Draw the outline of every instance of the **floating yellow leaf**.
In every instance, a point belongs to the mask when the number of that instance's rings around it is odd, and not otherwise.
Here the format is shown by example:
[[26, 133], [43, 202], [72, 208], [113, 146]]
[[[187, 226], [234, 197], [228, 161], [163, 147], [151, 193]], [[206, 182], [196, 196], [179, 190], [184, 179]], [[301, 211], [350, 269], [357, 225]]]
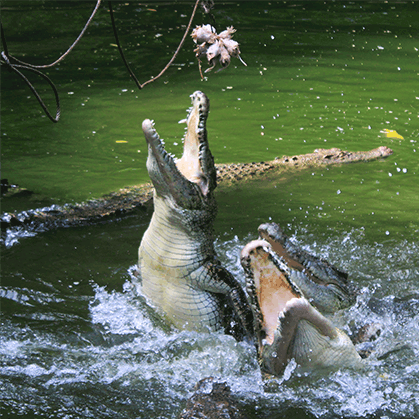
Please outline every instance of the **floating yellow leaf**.
[[387, 138], [402, 139], [404, 139], [401, 135], [397, 133], [398, 132], [394, 130], [384, 129], [379, 132], [384, 133]]
[[129, 141], [123, 140], [117, 140], [114, 142], [119, 143], [126, 143]]

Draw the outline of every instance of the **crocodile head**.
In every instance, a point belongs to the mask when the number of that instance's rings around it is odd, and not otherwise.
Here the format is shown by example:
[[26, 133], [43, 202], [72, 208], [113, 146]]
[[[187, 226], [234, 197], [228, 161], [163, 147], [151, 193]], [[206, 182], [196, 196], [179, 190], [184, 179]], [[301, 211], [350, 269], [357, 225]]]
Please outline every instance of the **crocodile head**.
[[294, 298], [301, 298], [302, 295], [297, 285], [292, 281], [289, 268], [273, 250], [269, 242], [260, 238], [259, 240], [253, 240], [244, 247], [241, 253], [241, 263], [244, 269], [246, 276], [246, 286], [254, 316], [254, 327], [260, 349], [266, 344], [272, 345], [274, 338], [274, 333], [278, 326], [278, 321], [279, 317], [284, 310], [288, 302]]
[[258, 229], [260, 238], [247, 244], [241, 252], [241, 262], [246, 274], [247, 282], [247, 289], [251, 302], [255, 320], [255, 332], [269, 343], [273, 338], [273, 333], [278, 323], [278, 316], [284, 309], [289, 300], [304, 297], [315, 307], [322, 312], [332, 312], [349, 306], [354, 302], [356, 294], [355, 286], [348, 279], [348, 275], [324, 260], [314, 256], [293, 244], [277, 223], [266, 223], [260, 225]]
[[[248, 243], [241, 252], [241, 262], [246, 274], [246, 285], [253, 314], [255, 334], [257, 338], [259, 361], [263, 372], [278, 376], [282, 374], [289, 360], [293, 358], [302, 368], [334, 368], [344, 366], [355, 367], [362, 366], [361, 358], [347, 335], [335, 327], [313, 304], [319, 299], [333, 299], [333, 295], [327, 291], [327, 279], [323, 280], [324, 285], [311, 286], [311, 280], [307, 276], [305, 270], [300, 270], [298, 264], [304, 261], [308, 255], [298, 261], [293, 259], [283, 248], [277, 249], [268, 240], [260, 239]], [[317, 261], [316, 271], [324, 269], [321, 274], [326, 274], [331, 265], [322, 266], [323, 261]], [[310, 301], [306, 297], [307, 289], [314, 294]], [[277, 231], [276, 237], [282, 233]], [[307, 281], [310, 285], [306, 286]]]
[[337, 268], [325, 260], [315, 256], [298, 247], [290, 241], [288, 237], [277, 223], [266, 223], [260, 225], [258, 229], [260, 237], [269, 243], [273, 252], [294, 272], [293, 276], [296, 284], [299, 288], [304, 296], [317, 308], [322, 312], [334, 312], [340, 309], [347, 308], [355, 302], [358, 291], [354, 283], [348, 279], [348, 274]]
[[209, 148], [207, 139], [206, 122], [209, 111], [209, 100], [204, 93], [197, 91], [191, 95], [192, 103], [187, 119], [187, 129], [184, 139], [183, 157], [177, 159], [166, 151], [163, 143], [154, 127], [154, 122], [148, 119], [144, 120], [142, 126], [148, 146], [148, 153], [147, 166], [148, 172], [154, 186], [156, 195], [160, 197], [172, 200], [176, 206], [182, 209], [197, 210], [204, 209], [208, 206], [214, 206], [213, 190], [216, 186], [216, 171], [213, 158]]

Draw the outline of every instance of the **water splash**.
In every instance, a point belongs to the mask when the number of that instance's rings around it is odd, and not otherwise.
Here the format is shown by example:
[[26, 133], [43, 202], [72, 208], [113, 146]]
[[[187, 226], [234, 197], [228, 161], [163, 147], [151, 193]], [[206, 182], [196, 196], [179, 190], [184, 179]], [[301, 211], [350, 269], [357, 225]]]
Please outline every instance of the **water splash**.
[[[366, 370], [361, 372], [346, 370], [322, 375], [299, 372], [292, 363], [288, 366], [286, 376], [265, 383], [265, 391], [259, 394], [254, 391], [253, 398], [266, 415], [291, 406], [298, 408], [304, 405], [304, 409], [315, 416], [324, 418], [345, 417], [416, 417], [419, 413], [419, 361], [419, 294], [416, 286], [419, 275], [418, 243], [403, 241], [385, 245], [378, 243], [371, 244], [366, 241], [363, 229], [355, 229], [338, 235], [326, 233], [323, 237], [316, 235], [316, 241], [305, 227], [297, 229], [291, 237], [292, 241], [310, 252], [328, 260], [350, 273], [350, 277], [363, 288], [355, 306], [346, 311], [337, 313], [333, 318], [334, 323], [349, 334], [367, 324], [380, 324], [381, 332], [377, 340], [369, 344], [372, 354], [366, 362]], [[243, 240], [236, 238], [216, 245], [218, 253], [225, 254], [227, 267], [236, 275], [242, 275], [237, 257], [241, 249], [250, 237]], [[245, 388], [236, 388], [241, 397], [252, 398]], [[364, 349], [360, 343], [357, 349]]]
[[[336, 234], [312, 235], [307, 228], [297, 228], [291, 238], [297, 244], [304, 244], [305, 249], [329, 260], [348, 271], [363, 291], [352, 308], [334, 316], [332, 321], [348, 332], [367, 323], [380, 323], [383, 331], [372, 345], [372, 353], [363, 372], [345, 370], [329, 373], [302, 372], [291, 362], [283, 377], [267, 381], [262, 380], [254, 348], [221, 333], [198, 333], [171, 329], [149, 306], [134, 283], [134, 266], [122, 274], [126, 281], [121, 291], [93, 284], [93, 294], [88, 305], [87, 318], [76, 326], [66, 312], [66, 299], [57, 301], [63, 312], [42, 319], [34, 318], [20, 329], [8, 318], [0, 325], [0, 374], [2, 378], [0, 398], [10, 413], [23, 415], [45, 412], [52, 417], [78, 418], [83, 417], [102, 418], [149, 417], [176, 418], [199, 380], [211, 376], [226, 382], [243, 406], [254, 406], [249, 418], [267, 417], [293, 409], [315, 417], [332, 418], [338, 416], [354, 418], [371, 417], [414, 417], [418, 415], [419, 398], [419, 296], [413, 292], [417, 283], [417, 243], [404, 242], [383, 244], [366, 242], [362, 229]], [[235, 237], [225, 241], [217, 239], [215, 247], [223, 263], [242, 283], [244, 279], [239, 259], [240, 249], [256, 235], [250, 234], [244, 238]], [[26, 307], [34, 302], [43, 305], [56, 296], [42, 295], [25, 290], [20, 296], [1, 295], [4, 299]], [[51, 328], [61, 317], [66, 318], [67, 326], [64, 333]]]
[[[33, 237], [39, 233], [47, 230], [53, 226], [51, 222], [49, 226], [47, 222], [41, 223], [35, 222], [37, 214], [44, 213], [57, 213], [62, 211], [63, 207], [53, 204], [52, 206], [22, 211], [15, 214], [5, 213], [1, 214], [0, 219], [1, 224], [9, 227], [2, 229], [0, 240], [0, 243], [9, 248], [19, 243], [20, 238]], [[61, 226], [68, 224], [65, 220], [61, 220]], [[54, 227], [59, 227], [58, 221]]]

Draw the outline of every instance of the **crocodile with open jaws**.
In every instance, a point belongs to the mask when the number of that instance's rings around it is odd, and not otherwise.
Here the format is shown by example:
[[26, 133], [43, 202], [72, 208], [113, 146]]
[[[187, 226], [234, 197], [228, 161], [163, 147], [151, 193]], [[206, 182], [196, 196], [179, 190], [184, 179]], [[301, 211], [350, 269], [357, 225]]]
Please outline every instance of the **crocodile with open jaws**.
[[187, 120], [187, 129], [184, 140], [183, 158], [175, 159], [167, 153], [152, 121], [145, 119], [142, 126], [148, 146], [147, 170], [154, 186], [154, 210], [150, 224], [143, 236], [139, 249], [138, 269], [142, 282], [142, 292], [157, 309], [175, 326], [182, 329], [202, 331], [222, 329], [236, 337], [253, 339], [253, 319], [252, 312], [244, 291], [236, 280], [218, 261], [214, 247], [213, 224], [217, 211], [216, 203], [213, 192], [216, 186], [216, 172], [213, 157], [208, 146], [206, 124], [209, 111], [209, 100], [204, 93], [197, 91], [191, 95], [192, 103]]
[[172, 324], [181, 329], [204, 331], [223, 329], [237, 337], [256, 338], [262, 369], [271, 374], [280, 375], [292, 357], [303, 366], [319, 367], [335, 366], [356, 366], [361, 364], [361, 359], [347, 335], [336, 328], [322, 313], [336, 311], [354, 303], [356, 292], [345, 274], [333, 266], [293, 246], [277, 224], [266, 224], [259, 227], [260, 239], [247, 244], [241, 253], [241, 261], [246, 274], [249, 301], [239, 283], [218, 261], [214, 248], [213, 225], [217, 210], [213, 192], [216, 186], [216, 171], [207, 140], [206, 123], [209, 110], [209, 99], [199, 90], [192, 95], [192, 106], [189, 111], [182, 158], [176, 159], [167, 153], [152, 121], [147, 119], [142, 124], [148, 147], [147, 169], [154, 187], [154, 214], [140, 244], [138, 265], [144, 295]]
[[354, 302], [356, 291], [354, 285], [349, 282], [347, 274], [340, 271], [332, 265], [294, 246], [283, 232], [279, 225], [274, 223], [269, 223], [259, 226], [260, 239], [251, 241], [241, 251], [241, 262], [246, 274], [246, 284], [254, 317], [259, 358], [262, 371], [277, 376], [282, 374], [290, 359], [294, 359], [300, 367], [312, 369], [350, 367], [357, 368], [362, 366], [362, 361], [349, 337], [342, 331], [338, 329], [321, 312], [330, 313], [349, 306]]

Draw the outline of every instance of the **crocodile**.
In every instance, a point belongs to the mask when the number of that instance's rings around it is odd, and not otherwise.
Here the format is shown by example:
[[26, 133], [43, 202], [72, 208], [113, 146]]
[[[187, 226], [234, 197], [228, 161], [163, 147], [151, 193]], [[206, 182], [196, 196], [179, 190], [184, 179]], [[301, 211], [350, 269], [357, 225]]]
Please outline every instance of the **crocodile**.
[[348, 274], [331, 264], [327, 260], [315, 256], [294, 244], [284, 232], [279, 224], [273, 222], [261, 224], [258, 228], [259, 237], [268, 241], [272, 249], [278, 257], [282, 258], [285, 263], [291, 268], [301, 274], [293, 276], [293, 280], [305, 297], [313, 305], [319, 310], [324, 313], [333, 313], [339, 310], [347, 308], [353, 305], [359, 292], [358, 288], [353, 282], [349, 281]]
[[148, 147], [147, 169], [154, 188], [153, 202], [154, 210], [150, 223], [142, 238], [138, 253], [138, 269], [142, 284], [142, 292], [151, 304], [174, 326], [181, 329], [200, 331], [210, 331], [223, 329], [237, 338], [253, 339], [253, 319], [252, 312], [245, 293], [238, 281], [219, 262], [214, 247], [213, 223], [217, 213], [217, 208], [214, 193], [217, 184], [214, 160], [208, 145], [206, 126], [209, 110], [209, 100], [204, 93], [197, 91], [191, 95], [192, 103], [186, 122], [187, 126], [182, 157], [178, 159], [166, 152], [163, 143], [154, 127], [154, 122], [148, 119], [144, 120], [142, 126]]
[[[147, 212], [152, 203], [153, 193], [153, 185], [148, 183], [125, 187], [96, 199], [85, 202], [61, 206], [54, 204], [48, 207], [37, 208], [13, 213], [6, 212], [0, 215], [2, 239], [6, 236], [8, 229], [19, 229], [23, 227], [28, 231], [33, 232], [45, 231], [62, 227], [89, 225], [96, 223], [101, 223], [112, 218], [128, 216], [140, 209]], [[217, 184], [228, 186], [268, 176], [280, 178], [284, 173], [300, 171], [304, 169], [331, 165], [370, 161], [385, 158], [393, 154], [393, 150], [385, 146], [366, 151], [348, 151], [337, 148], [325, 149], [317, 149], [310, 153], [298, 155], [277, 157], [270, 161], [243, 163], [216, 164], [217, 174]], [[16, 197], [31, 196], [35, 199], [38, 194], [16, 185], [10, 185], [5, 178], [3, 184], [2, 200]]]
[[293, 245], [277, 223], [268, 223], [259, 226], [259, 239], [251, 241], [242, 250], [240, 259], [246, 275], [246, 286], [254, 316], [254, 326], [261, 368], [263, 372], [276, 376], [282, 375], [290, 360], [294, 359], [302, 369], [314, 369], [350, 367], [357, 368], [362, 366], [363, 362], [348, 335], [336, 327], [321, 311], [330, 313], [349, 306], [353, 303], [357, 292], [356, 287], [348, 281], [348, 275], [326, 261], [318, 258]]

